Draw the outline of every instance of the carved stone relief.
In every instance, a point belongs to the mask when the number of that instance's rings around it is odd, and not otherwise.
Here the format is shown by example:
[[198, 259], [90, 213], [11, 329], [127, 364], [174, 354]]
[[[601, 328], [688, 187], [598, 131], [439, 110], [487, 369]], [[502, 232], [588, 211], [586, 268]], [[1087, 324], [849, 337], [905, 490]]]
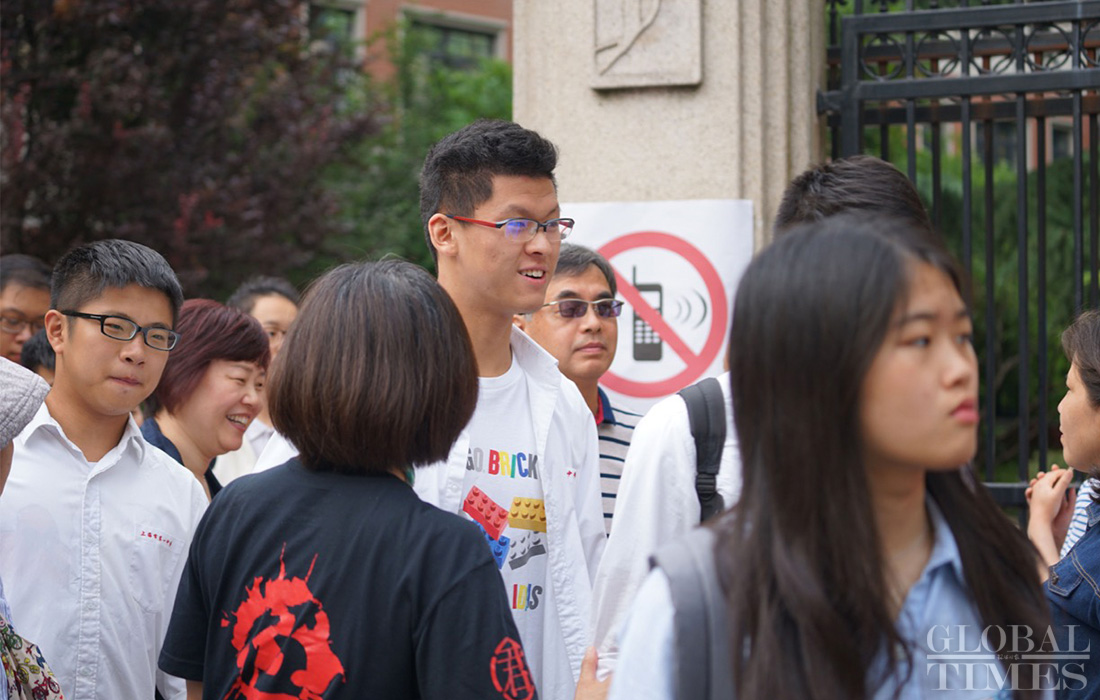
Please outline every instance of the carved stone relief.
[[698, 85], [702, 80], [702, 0], [595, 0], [595, 33], [594, 68], [591, 86], [597, 89], [657, 86]]

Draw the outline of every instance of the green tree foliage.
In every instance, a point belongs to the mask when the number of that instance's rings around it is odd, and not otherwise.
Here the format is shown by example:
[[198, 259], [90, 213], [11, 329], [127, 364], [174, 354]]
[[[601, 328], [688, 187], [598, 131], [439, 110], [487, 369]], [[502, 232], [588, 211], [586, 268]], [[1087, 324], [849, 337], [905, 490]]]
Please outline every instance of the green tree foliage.
[[346, 155], [372, 131], [372, 103], [365, 92], [354, 106], [344, 98], [347, 55], [318, 49], [306, 39], [304, 4], [297, 0], [145, 0], [137, 3], [114, 0], [10, 0], [0, 5], [0, 75], [2, 79], [0, 177], [0, 244], [5, 252], [27, 252], [52, 261], [73, 243], [122, 236], [161, 250], [178, 272], [188, 293], [220, 296], [251, 272], [282, 273], [307, 263], [324, 240], [338, 231], [335, 196], [322, 186], [321, 173]]
[[511, 66], [502, 60], [482, 59], [469, 68], [452, 68], [430, 59], [430, 37], [413, 25], [401, 24], [378, 39], [387, 43], [388, 52], [397, 70], [394, 79], [381, 84], [364, 83], [363, 90], [384, 95], [390, 107], [382, 131], [353, 150], [354, 161], [331, 168], [326, 179], [327, 186], [336, 193], [341, 204], [339, 214], [340, 236], [330, 239], [321, 263], [392, 254], [431, 268], [431, 259], [424, 238], [419, 211], [418, 176], [427, 150], [442, 137], [482, 117], [511, 119], [512, 75]]

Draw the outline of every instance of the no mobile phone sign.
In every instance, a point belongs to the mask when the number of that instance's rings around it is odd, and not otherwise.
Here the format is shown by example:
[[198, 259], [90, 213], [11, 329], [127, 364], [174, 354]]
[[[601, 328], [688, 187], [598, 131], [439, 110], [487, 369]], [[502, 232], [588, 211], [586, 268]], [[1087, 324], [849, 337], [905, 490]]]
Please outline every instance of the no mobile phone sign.
[[[728, 298], [721, 277], [713, 265], [701, 251], [683, 238], [662, 231], [638, 231], [624, 234], [605, 243], [599, 251], [614, 267], [619, 293], [632, 308], [634, 315], [632, 333], [635, 360], [657, 360], [661, 358], [661, 343], [669, 348], [683, 363], [683, 369], [669, 376], [643, 379], [631, 378], [610, 371], [603, 376], [601, 383], [613, 391], [638, 398], [655, 398], [671, 394], [701, 378], [716, 360], [723, 346], [729, 318]], [[623, 259], [638, 249], [650, 249], [648, 258], [655, 263], [651, 269], [670, 270], [685, 262], [702, 283], [703, 293], [695, 292], [702, 304], [708, 326], [701, 348], [695, 351], [681, 331], [673, 327], [663, 313], [659, 284], [638, 284], [634, 273], [629, 280], [616, 265], [616, 258]], [[655, 291], [659, 297], [646, 299], [647, 291]], [[629, 330], [621, 321], [620, 336]]]

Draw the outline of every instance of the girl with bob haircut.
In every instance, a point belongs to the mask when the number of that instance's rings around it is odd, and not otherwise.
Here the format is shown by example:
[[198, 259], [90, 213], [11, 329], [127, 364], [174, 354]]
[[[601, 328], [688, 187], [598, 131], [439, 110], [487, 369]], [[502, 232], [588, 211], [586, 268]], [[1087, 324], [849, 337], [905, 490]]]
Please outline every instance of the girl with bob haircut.
[[[1070, 485], [1075, 469], [1094, 479], [1100, 478], [1100, 311], [1090, 310], [1082, 313], [1061, 335], [1063, 349], [1071, 364], [1066, 379], [1066, 393], [1058, 407], [1063, 456], [1068, 468], [1063, 469], [1053, 466], [1048, 474], [1040, 474], [1029, 489], [1030, 515], [1028, 533], [1049, 569], [1049, 575], [1044, 571], [1046, 593], [1052, 609], [1059, 650], [1068, 653], [1100, 649], [1100, 611], [1097, 607], [1099, 592], [1096, 582], [1100, 569], [1100, 507], [1096, 496], [1084, 501], [1085, 531], [1064, 556], [1060, 556], [1074, 506]], [[1100, 681], [1100, 662], [1091, 657], [1073, 669], [1080, 672], [1080, 681], [1067, 688], [1060, 698], [1091, 697]]]
[[241, 448], [247, 428], [260, 412], [264, 379], [270, 358], [267, 337], [259, 323], [244, 312], [207, 299], [191, 299], [182, 304], [176, 328], [181, 337], [171, 352], [161, 379], [153, 395], [154, 416], [142, 424], [141, 431], [147, 440], [193, 472], [211, 498], [222, 489], [213, 471], [215, 458]]
[[308, 291], [299, 317], [273, 364], [269, 405], [276, 427], [301, 453], [281, 466], [232, 481], [212, 503], [198, 528], [181, 581], [160, 664], [165, 671], [188, 679], [189, 697], [271, 696], [326, 698], [471, 698], [533, 697], [534, 688], [493, 555], [477, 525], [421, 501], [411, 487], [416, 467], [444, 459], [475, 409], [478, 386], [474, 353], [461, 317], [450, 298], [423, 269], [398, 260], [344, 265], [328, 273]]
[[[961, 652], [958, 627], [969, 630], [966, 652], [987, 626], [1023, 625], [1041, 635], [1049, 622], [1031, 547], [965, 466], [977, 451], [978, 379], [969, 311], [958, 273], [948, 254], [912, 223], [865, 217], [837, 217], [792, 228], [749, 265], [737, 291], [730, 338], [730, 378], [744, 472], [740, 503], [692, 538], [703, 539], [699, 580], [716, 589], [714, 611], [726, 624], [708, 647], [706, 630], [675, 626], [681, 600], [672, 596], [676, 584], [699, 570], [666, 565], [671, 551], [661, 551], [626, 624], [611, 698], [672, 698], [691, 682], [674, 671], [687, 663], [676, 651], [690, 647], [698, 657], [725, 646], [717, 664], [722, 681], [696, 697], [795, 698], [988, 697], [1011, 662], [998, 662], [993, 651], [969, 660], [973, 672], [928, 656]], [[997, 697], [1038, 697], [1029, 673], [1021, 673], [1019, 687], [992, 692]]]

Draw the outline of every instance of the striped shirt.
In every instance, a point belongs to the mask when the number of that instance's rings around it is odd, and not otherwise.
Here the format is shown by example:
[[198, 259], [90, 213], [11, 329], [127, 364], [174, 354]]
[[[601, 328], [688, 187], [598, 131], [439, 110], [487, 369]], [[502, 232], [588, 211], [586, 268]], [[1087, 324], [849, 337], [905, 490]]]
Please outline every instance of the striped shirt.
[[1096, 493], [1097, 483], [1096, 479], [1088, 478], [1081, 485], [1078, 490], [1073, 515], [1060, 555], [1064, 557], [1085, 532], [1089, 516], [1088, 507], [1092, 502], [1092, 498]]
[[608, 398], [603, 389], [598, 389], [600, 405], [600, 414], [596, 416], [599, 450], [601, 491], [606, 532], [610, 533], [614, 508], [625, 459], [635, 426], [641, 418], [639, 414], [620, 408], [613, 410]]

